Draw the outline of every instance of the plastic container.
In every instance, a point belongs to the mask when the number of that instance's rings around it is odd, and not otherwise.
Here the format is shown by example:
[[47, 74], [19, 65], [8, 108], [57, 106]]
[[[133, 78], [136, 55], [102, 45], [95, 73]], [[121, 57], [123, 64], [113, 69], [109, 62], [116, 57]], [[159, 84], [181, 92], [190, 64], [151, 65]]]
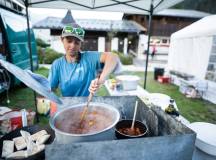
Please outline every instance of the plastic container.
[[116, 79], [120, 81], [122, 85], [124, 91], [125, 90], [136, 90], [137, 88], [138, 83], [140, 79], [138, 76], [128, 75], [119, 75], [121, 76], [117, 76]]

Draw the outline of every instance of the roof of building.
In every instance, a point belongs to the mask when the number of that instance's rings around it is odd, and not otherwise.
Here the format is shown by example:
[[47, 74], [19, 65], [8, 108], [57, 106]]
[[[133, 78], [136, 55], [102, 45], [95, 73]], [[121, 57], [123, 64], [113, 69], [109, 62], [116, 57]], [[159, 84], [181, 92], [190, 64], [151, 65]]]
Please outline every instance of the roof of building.
[[76, 23], [74, 19], [70, 10], [68, 10], [65, 16], [61, 21], [61, 23], [65, 24], [72, 23]]
[[[139, 24], [133, 21], [123, 20], [106, 20], [88, 19], [76, 19], [76, 23], [86, 30], [91, 31], [107, 31], [126, 32], [130, 32], [128, 33], [134, 32], [138, 33], [142, 31], [146, 31], [146, 29]], [[62, 23], [62, 18], [52, 17], [48, 17], [38, 22], [33, 25], [33, 28], [42, 29], [62, 29], [64, 25], [64, 23]]]
[[177, 9], [176, 9], [165, 9], [157, 13], [155, 13], [155, 15], [162, 16], [180, 17], [193, 18], [203, 18], [203, 17], [211, 15], [211, 14], [205, 12], [194, 10]]

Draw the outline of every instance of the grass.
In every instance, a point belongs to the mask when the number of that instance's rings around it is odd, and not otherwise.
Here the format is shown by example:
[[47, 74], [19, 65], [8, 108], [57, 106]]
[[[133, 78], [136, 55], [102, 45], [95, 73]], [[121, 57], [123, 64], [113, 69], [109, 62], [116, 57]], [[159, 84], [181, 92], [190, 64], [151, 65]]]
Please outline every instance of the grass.
[[[162, 84], [154, 80], [153, 79], [153, 73], [149, 72], [151, 73], [148, 73], [147, 84], [147, 91], [154, 93], [154, 92], [163, 93], [168, 95], [173, 98], [176, 102], [181, 114], [191, 122], [198, 121], [204, 121], [212, 123], [216, 123], [216, 105], [204, 100], [200, 99], [189, 99], [180, 93], [177, 86], [170, 84]], [[7, 101], [5, 94], [5, 93], [1, 94], [0, 99], [0, 105], [9, 106], [9, 107], [14, 108], [23, 108], [35, 110], [34, 99], [34, 95], [32, 90], [26, 87], [20, 86], [15, 88], [10, 89], [9, 95], [10, 99], [10, 103], [11, 104], [7, 105], [6, 101]], [[141, 79], [139, 84], [143, 87], [144, 77], [144, 73], [142, 72], [124, 72], [127, 74], [136, 75], [140, 77]], [[97, 92], [97, 96], [107, 96], [109, 95], [105, 87], [101, 87], [101, 89]], [[48, 70], [45, 68], [41, 68], [35, 72], [43, 75], [47, 77], [48, 75]], [[40, 116], [40, 124], [44, 124], [48, 123], [48, 118], [44, 116]], [[59, 90], [57, 94], [59, 95]]]

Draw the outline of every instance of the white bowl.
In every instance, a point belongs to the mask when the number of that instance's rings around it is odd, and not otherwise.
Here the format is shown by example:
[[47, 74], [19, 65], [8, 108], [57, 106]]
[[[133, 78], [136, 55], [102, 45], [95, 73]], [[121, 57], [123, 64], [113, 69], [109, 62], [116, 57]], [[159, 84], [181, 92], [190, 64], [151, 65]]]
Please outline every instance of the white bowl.
[[128, 75], [119, 75], [121, 76], [117, 76], [116, 79], [120, 81], [121, 81], [123, 88], [123, 90], [136, 90], [137, 88], [138, 83], [140, 79], [138, 76]]

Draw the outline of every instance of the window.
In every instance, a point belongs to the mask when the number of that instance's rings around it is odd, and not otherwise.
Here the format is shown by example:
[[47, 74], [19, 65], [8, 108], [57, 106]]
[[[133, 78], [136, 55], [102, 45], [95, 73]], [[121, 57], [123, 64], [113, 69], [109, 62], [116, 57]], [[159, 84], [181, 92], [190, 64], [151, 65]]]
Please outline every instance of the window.
[[216, 82], [216, 35], [213, 39], [213, 43], [209, 59], [209, 62], [205, 78], [208, 80]]
[[169, 43], [168, 42], [168, 40], [166, 39], [162, 39], [162, 43], [165, 44]]

